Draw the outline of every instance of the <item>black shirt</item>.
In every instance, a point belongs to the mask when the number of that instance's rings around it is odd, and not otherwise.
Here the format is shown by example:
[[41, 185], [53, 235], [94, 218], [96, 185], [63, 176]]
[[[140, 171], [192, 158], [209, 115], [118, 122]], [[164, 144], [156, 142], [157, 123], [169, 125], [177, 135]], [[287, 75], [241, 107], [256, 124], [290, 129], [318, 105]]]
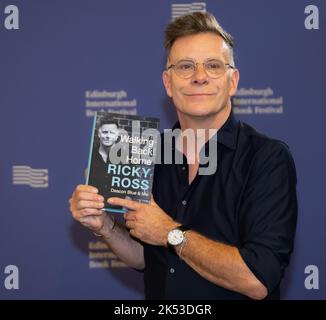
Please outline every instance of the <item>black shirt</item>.
[[[271, 139], [259, 133], [247, 124], [236, 121], [232, 113], [216, 135], [217, 171], [210, 175], [197, 175], [189, 186], [188, 179], [188, 166], [184, 156], [184, 164], [156, 164], [153, 185], [153, 196], [158, 205], [175, 220], [195, 231], [211, 239], [237, 247], [243, 259], [252, 272], [268, 289], [268, 299], [279, 299], [279, 285], [292, 252], [297, 218], [296, 174], [293, 160], [287, 146], [280, 141]], [[146, 299], [248, 299], [244, 295], [225, 289], [210, 282], [202, 277], [177, 256], [173, 249], [144, 244], [144, 253], [146, 266], [144, 270], [145, 292]], [[209, 148], [207, 142], [204, 148]]]

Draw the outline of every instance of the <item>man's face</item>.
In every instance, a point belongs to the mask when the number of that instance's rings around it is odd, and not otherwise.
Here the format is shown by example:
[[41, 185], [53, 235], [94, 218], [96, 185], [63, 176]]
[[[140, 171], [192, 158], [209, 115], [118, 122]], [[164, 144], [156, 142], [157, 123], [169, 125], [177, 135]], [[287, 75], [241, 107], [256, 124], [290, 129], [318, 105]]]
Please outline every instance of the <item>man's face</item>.
[[113, 145], [117, 140], [119, 136], [119, 131], [116, 124], [104, 124], [99, 128], [98, 132], [98, 136], [100, 140], [100, 143], [106, 147], [109, 147]]
[[205, 117], [216, 114], [226, 107], [231, 107], [230, 102], [230, 97], [234, 95], [236, 91], [239, 78], [238, 70], [233, 70], [229, 68], [222, 76], [216, 79], [209, 77], [201, 63], [213, 59], [217, 59], [225, 63], [231, 63], [228, 47], [220, 36], [210, 33], [202, 33], [183, 37], [176, 40], [171, 49], [168, 61], [168, 66], [176, 63], [181, 60], [192, 60], [199, 63], [193, 76], [186, 79], [182, 78], [172, 69], [163, 72], [163, 80], [168, 96], [172, 97], [178, 113], [193, 117]]

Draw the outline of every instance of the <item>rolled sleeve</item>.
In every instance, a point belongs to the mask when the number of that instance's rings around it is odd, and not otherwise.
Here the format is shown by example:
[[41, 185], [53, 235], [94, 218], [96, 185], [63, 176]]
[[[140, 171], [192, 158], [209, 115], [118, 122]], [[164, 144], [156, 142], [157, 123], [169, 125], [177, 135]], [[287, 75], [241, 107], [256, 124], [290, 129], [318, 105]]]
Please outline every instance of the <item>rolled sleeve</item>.
[[277, 141], [271, 141], [258, 151], [252, 162], [249, 170], [247, 183], [243, 195], [242, 203], [239, 214], [240, 236], [240, 254], [247, 265], [259, 281], [266, 285], [269, 295], [279, 283], [283, 276], [285, 269], [289, 262], [293, 247], [296, 227], [297, 217], [296, 174], [294, 162], [287, 146], [281, 142]]

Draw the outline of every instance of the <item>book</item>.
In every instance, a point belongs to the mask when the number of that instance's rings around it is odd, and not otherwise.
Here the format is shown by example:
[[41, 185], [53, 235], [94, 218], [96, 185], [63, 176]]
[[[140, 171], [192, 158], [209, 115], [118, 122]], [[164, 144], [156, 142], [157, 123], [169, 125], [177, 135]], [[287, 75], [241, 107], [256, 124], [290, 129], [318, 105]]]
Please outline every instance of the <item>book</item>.
[[96, 112], [94, 118], [88, 164], [88, 174], [86, 183], [95, 187], [99, 190], [99, 194], [103, 195], [105, 205], [104, 210], [110, 213], [123, 213], [127, 210], [119, 206], [114, 206], [107, 203], [107, 199], [111, 197], [117, 197], [134, 200], [139, 202], [146, 203], [150, 203], [155, 161], [158, 141], [160, 137], [159, 128], [159, 119], [139, 116], [106, 112]]

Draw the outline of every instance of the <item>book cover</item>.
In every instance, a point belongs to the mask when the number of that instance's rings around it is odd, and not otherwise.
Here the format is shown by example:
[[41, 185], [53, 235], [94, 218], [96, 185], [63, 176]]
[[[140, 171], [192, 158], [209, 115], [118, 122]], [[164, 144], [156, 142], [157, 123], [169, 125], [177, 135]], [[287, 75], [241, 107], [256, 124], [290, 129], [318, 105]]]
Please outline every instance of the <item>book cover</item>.
[[107, 203], [107, 199], [111, 197], [117, 197], [129, 199], [145, 203], [149, 203], [151, 196], [152, 185], [154, 173], [154, 169], [158, 140], [160, 138], [159, 129], [159, 119], [155, 118], [143, 117], [134, 115], [118, 114], [106, 112], [97, 112], [94, 118], [88, 166], [88, 171], [87, 184], [97, 187], [100, 194], [104, 197], [105, 205], [104, 210], [111, 213], [122, 213], [127, 211], [119, 206], [114, 206]]

